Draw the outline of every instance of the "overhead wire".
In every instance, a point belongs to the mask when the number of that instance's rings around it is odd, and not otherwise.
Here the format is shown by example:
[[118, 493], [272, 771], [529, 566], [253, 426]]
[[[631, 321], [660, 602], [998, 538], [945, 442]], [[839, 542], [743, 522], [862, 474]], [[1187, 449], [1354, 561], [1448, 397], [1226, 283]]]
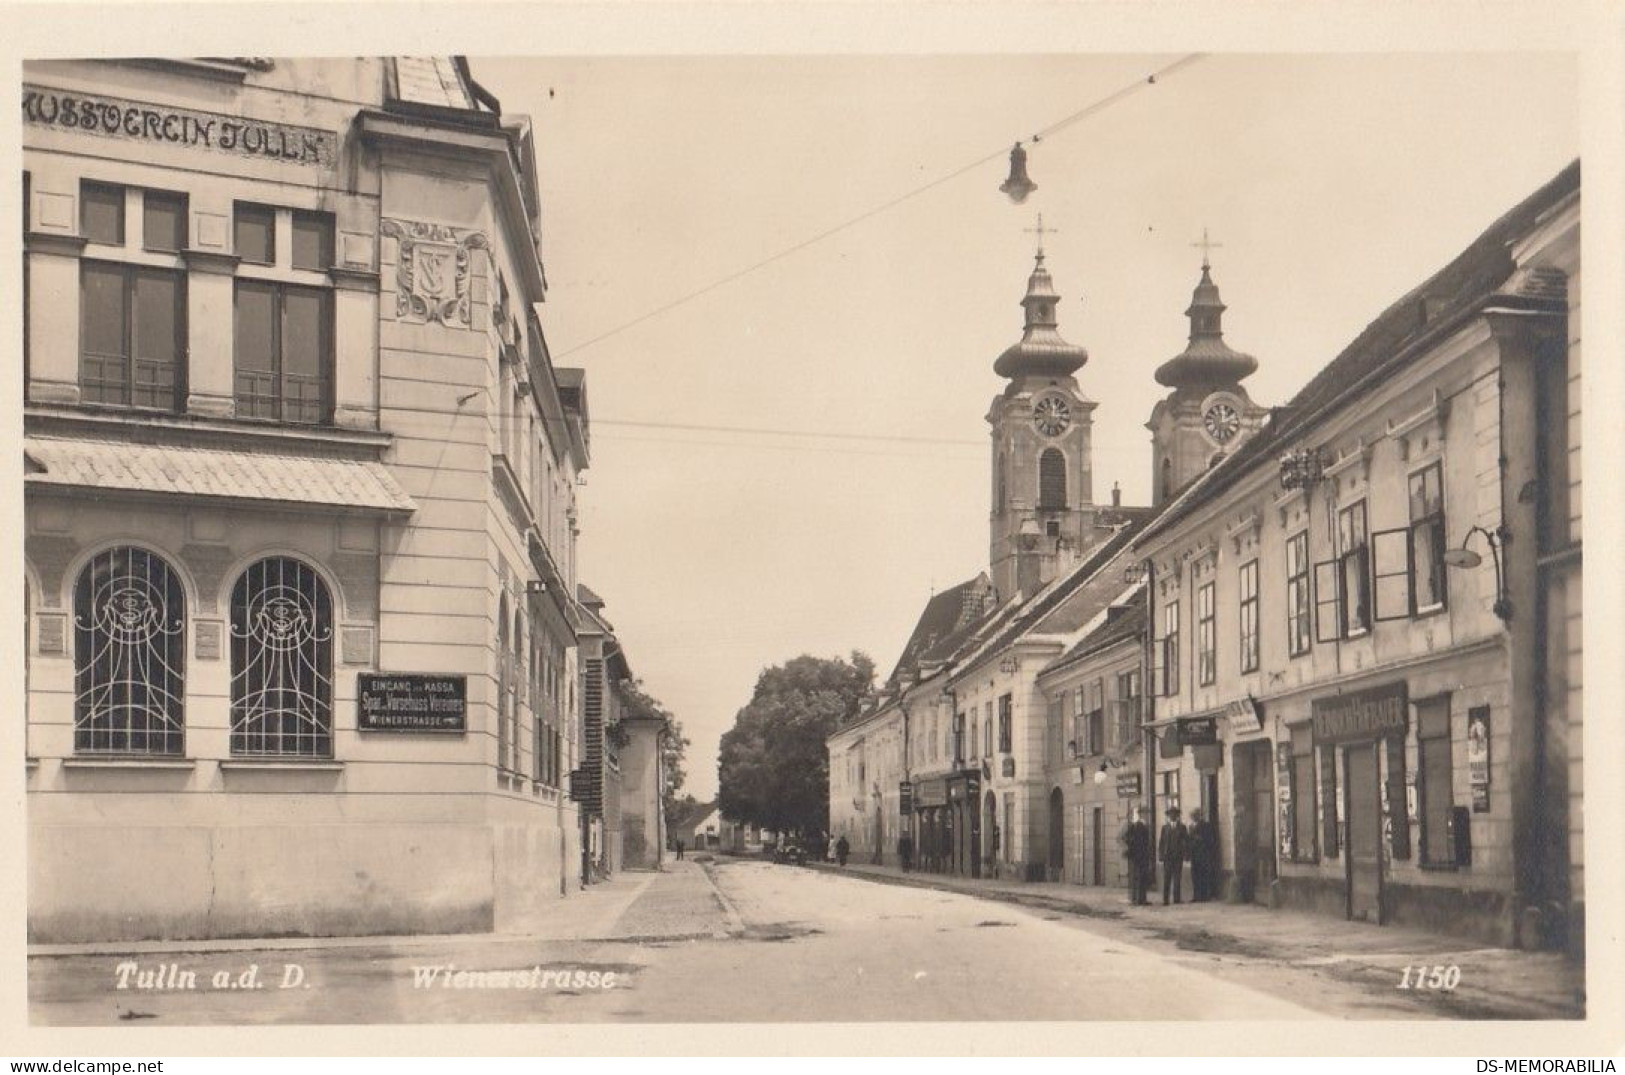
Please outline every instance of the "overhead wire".
[[[576, 353], [701, 297], [726, 285], [834, 236], [1006, 155], [1010, 149], [1002, 146], [996, 150], [803, 240], [648, 311], [611, 329], [555, 353], [553, 357], [557, 359]], [[1159, 80], [1205, 57], [1205, 53], [1191, 53], [1036, 131], [1029, 139], [1035, 143], [1115, 104], [1136, 92], [1157, 84]]]

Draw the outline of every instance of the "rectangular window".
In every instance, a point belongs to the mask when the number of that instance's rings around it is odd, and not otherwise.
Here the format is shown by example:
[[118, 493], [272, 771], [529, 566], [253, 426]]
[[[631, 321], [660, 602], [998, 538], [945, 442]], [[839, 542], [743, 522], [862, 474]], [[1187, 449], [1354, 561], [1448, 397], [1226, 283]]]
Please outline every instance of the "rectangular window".
[[965, 726], [965, 713], [961, 711], [954, 715], [952, 730], [952, 759], [956, 765], [961, 763], [965, 757], [964, 750]]
[[1410, 476], [1409, 484], [1410, 525], [1414, 604], [1417, 612], [1428, 612], [1445, 607], [1447, 598], [1446, 573], [1443, 559], [1446, 543], [1441, 464], [1435, 463]]
[[1338, 559], [1343, 609], [1343, 636], [1348, 637], [1363, 633], [1370, 627], [1369, 578], [1370, 568], [1368, 554], [1366, 510], [1365, 501], [1360, 501], [1338, 512]]
[[1338, 561], [1329, 560], [1316, 563], [1314, 571], [1315, 599], [1315, 639], [1320, 642], [1334, 642], [1342, 638], [1342, 597]]
[[264, 265], [274, 265], [276, 260], [275, 228], [277, 211], [269, 207], [240, 203], [236, 203], [234, 211], [234, 251], [243, 262]]
[[1164, 613], [1163, 662], [1163, 696], [1172, 696], [1178, 694], [1180, 688], [1179, 679], [1179, 647], [1180, 613], [1179, 604], [1176, 600], [1165, 606]]
[[1101, 754], [1105, 751], [1104, 732], [1104, 681], [1096, 678], [1085, 686], [1083, 724], [1080, 730], [1080, 752], [1089, 755]]
[[85, 402], [170, 411], [180, 410], [186, 349], [185, 284], [181, 273], [166, 270], [89, 261], [81, 263], [80, 383]]
[[1290, 772], [1292, 812], [1292, 857], [1294, 861], [1307, 862], [1318, 861], [1316, 824], [1317, 816], [1317, 801], [1315, 778], [1315, 762], [1311, 725], [1305, 724], [1291, 730], [1291, 768]]
[[121, 247], [124, 243], [125, 225], [125, 189], [121, 186], [87, 182], [80, 183], [80, 234], [88, 242]]
[[1374, 619], [1379, 622], [1409, 618], [1413, 612], [1413, 578], [1412, 533], [1408, 527], [1374, 532], [1371, 538], [1374, 594]]
[[1451, 731], [1448, 695], [1417, 703], [1418, 767], [1418, 789], [1421, 826], [1421, 862], [1433, 865], [1452, 865], [1456, 863], [1450, 823], [1451, 812], [1454, 805]]
[[294, 211], [292, 215], [292, 231], [291, 250], [292, 268], [301, 270], [324, 271], [332, 267], [334, 260], [334, 223], [331, 214], [316, 212]]
[[1215, 584], [1210, 582], [1199, 588], [1197, 593], [1198, 633], [1197, 637], [1198, 659], [1198, 685], [1212, 685], [1216, 679], [1216, 655]]
[[1239, 611], [1239, 666], [1242, 673], [1255, 672], [1259, 666], [1259, 619], [1258, 564], [1256, 559], [1241, 566], [1238, 573]]
[[327, 290], [239, 279], [235, 295], [235, 369], [237, 416], [318, 425], [329, 420], [332, 392], [332, 296]]
[[1006, 694], [999, 698], [999, 722], [998, 726], [999, 748], [1000, 752], [1007, 754], [1012, 752], [1012, 708], [1013, 702], [1012, 695]]
[[994, 753], [994, 716], [993, 703], [990, 699], [985, 705], [983, 728], [984, 742], [983, 757], [991, 758]]
[[1308, 532], [1304, 531], [1290, 538], [1286, 545], [1287, 565], [1287, 631], [1290, 657], [1307, 653], [1311, 646], [1310, 564], [1308, 550]]
[[1138, 742], [1140, 730], [1140, 674], [1137, 669], [1117, 675], [1116, 715], [1116, 734], [1119, 748], [1126, 747]]
[[143, 247], [149, 252], [179, 253], [187, 246], [187, 198], [181, 194], [148, 190], [143, 193]]

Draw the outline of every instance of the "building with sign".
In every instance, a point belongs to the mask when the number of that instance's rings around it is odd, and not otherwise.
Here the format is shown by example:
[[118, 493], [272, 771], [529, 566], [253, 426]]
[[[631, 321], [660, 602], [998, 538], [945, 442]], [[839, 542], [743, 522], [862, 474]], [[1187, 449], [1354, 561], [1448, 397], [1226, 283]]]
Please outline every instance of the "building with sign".
[[503, 112], [459, 59], [358, 60], [215, 59], [30, 62], [23, 92], [27, 714], [30, 937], [46, 941], [516, 929], [546, 913], [580, 878], [581, 824], [563, 777], [579, 764], [575, 488], [588, 459], [588, 408], [581, 372], [554, 368], [536, 309], [547, 293], [530, 124]]
[[1218, 819], [1223, 879], [1230, 898], [1469, 934], [1494, 944], [1578, 945], [1584, 927], [1579, 797], [1579, 167], [1577, 162], [1507, 214], [1449, 264], [1392, 305], [1263, 426], [1185, 488], [1135, 542], [1146, 569], [1152, 645], [1149, 730], [1157, 742], [1151, 774], [1156, 805], [1199, 806]]

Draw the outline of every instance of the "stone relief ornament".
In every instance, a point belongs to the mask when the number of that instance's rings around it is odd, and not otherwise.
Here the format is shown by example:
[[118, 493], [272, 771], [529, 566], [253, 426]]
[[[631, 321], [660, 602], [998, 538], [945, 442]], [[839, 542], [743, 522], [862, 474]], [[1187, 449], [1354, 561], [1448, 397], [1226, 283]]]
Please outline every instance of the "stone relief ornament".
[[461, 231], [450, 226], [426, 222], [384, 219], [379, 230], [384, 235], [399, 241], [396, 280], [396, 316], [457, 327], [471, 327], [470, 251], [489, 249], [484, 233]]

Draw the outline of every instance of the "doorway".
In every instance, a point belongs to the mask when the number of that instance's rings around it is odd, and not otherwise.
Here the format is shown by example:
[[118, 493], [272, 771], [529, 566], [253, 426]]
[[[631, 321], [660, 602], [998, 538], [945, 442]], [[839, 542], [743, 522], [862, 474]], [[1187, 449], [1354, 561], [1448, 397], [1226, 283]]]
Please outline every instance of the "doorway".
[[1049, 799], [1049, 838], [1047, 868], [1047, 879], [1051, 881], [1059, 881], [1063, 879], [1065, 864], [1065, 826], [1064, 797], [1061, 788], [1057, 787], [1052, 789]]
[[1276, 872], [1276, 841], [1274, 788], [1271, 744], [1267, 741], [1237, 744], [1234, 751], [1234, 782], [1236, 813], [1235, 843], [1237, 896], [1242, 901], [1268, 905]]
[[984, 804], [984, 816], [982, 820], [982, 838], [981, 857], [986, 865], [984, 876], [996, 876], [999, 846], [1005, 836], [998, 828], [997, 799], [994, 791], [990, 790], [985, 793]]
[[1381, 924], [1382, 863], [1381, 859], [1382, 825], [1378, 757], [1379, 740], [1348, 746], [1345, 752], [1345, 806], [1348, 823], [1347, 879], [1348, 883], [1347, 915], [1351, 919]]

